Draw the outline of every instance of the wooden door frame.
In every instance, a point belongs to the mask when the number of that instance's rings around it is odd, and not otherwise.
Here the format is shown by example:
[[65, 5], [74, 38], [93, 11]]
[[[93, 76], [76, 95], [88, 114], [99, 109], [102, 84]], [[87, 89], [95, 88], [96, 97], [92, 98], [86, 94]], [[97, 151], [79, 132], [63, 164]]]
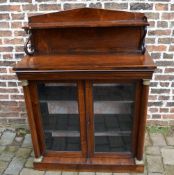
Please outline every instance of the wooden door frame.
[[88, 80], [86, 80], [85, 83], [85, 100], [86, 116], [87, 133], [87, 141], [88, 149], [87, 153], [88, 151], [87, 159], [90, 160], [90, 158], [94, 156], [94, 130], [93, 113], [93, 103], [92, 86], [92, 81]]
[[[29, 81], [29, 85], [24, 87], [24, 91], [29, 121], [31, 129], [33, 146], [36, 158], [38, 158], [41, 156], [50, 157], [54, 157], [58, 156], [68, 158], [66, 157], [77, 158], [87, 158], [89, 161], [92, 156], [93, 158], [101, 157], [122, 158], [129, 158], [136, 157], [137, 153], [139, 138], [137, 130], [139, 129], [138, 125], [140, 118], [139, 113], [140, 115], [140, 110], [141, 100], [140, 95], [142, 91], [142, 83], [140, 79], [137, 80], [133, 79], [126, 80], [126, 79], [122, 80], [110, 79], [106, 80], [104, 79], [102, 80], [49, 80], [43, 81], [45, 80], [37, 81]], [[96, 153], [94, 151], [94, 135], [93, 130], [94, 132], [93, 109], [93, 104], [92, 83], [102, 83], [127, 83], [136, 82], [135, 105], [135, 112], [134, 116], [133, 125], [132, 140], [136, 140], [132, 142], [132, 149], [133, 155], [127, 152], [123, 153], [106, 153], [102, 152]], [[80, 134], [81, 150], [80, 152], [52, 151], [46, 151], [45, 147], [44, 138], [44, 132], [42, 124], [42, 120], [39, 101], [37, 87], [38, 82], [46, 83], [50, 82], [77, 83], [78, 99], [78, 105], [80, 120]]]
[[[138, 137], [137, 139], [138, 131], [137, 133], [139, 118], [139, 105], [141, 88], [141, 81], [139, 80], [131, 79], [127, 79], [117, 80], [110, 79], [106, 80], [86, 80], [85, 83], [85, 97], [86, 111], [87, 125], [87, 129], [88, 137], [87, 135], [88, 147], [88, 151], [89, 155], [88, 158], [108, 158], [106, 157], [115, 158], [131, 158], [135, 156], [136, 154], [137, 143]], [[93, 104], [92, 83], [135, 83], [135, 96], [134, 98], [135, 102], [133, 118], [133, 122], [131, 138], [132, 142], [132, 152], [113, 152], [109, 153], [103, 152], [99, 152], [95, 153], [94, 149], [95, 145], [94, 140], [94, 119]]]
[[[46, 157], [54, 157], [59, 156], [63, 158], [73, 157], [74, 158], [86, 158], [87, 151], [86, 134], [86, 118], [84, 110], [85, 112], [84, 89], [84, 83], [80, 80], [60, 81], [58, 80], [40, 81], [36, 80], [38, 81], [29, 81], [29, 84], [28, 89], [25, 90], [25, 94], [29, 95], [32, 106], [33, 117], [32, 117], [34, 121], [31, 123], [30, 121], [32, 127], [35, 126], [34, 132], [32, 133], [36, 132], [36, 134], [31, 134], [35, 136], [33, 140], [33, 144], [35, 152], [35, 155], [39, 155], [37, 157], [43, 156]], [[79, 114], [80, 134], [80, 138], [81, 150], [76, 152], [77, 151], [50, 151], [52, 150], [47, 151], [46, 148], [45, 142], [44, 131], [42, 121], [40, 106], [38, 93], [37, 84], [40, 83], [56, 83], [76, 83], [77, 85], [77, 94], [78, 108]], [[28, 113], [29, 117], [29, 122], [31, 119], [31, 114]], [[30, 108], [29, 105], [28, 108]]]

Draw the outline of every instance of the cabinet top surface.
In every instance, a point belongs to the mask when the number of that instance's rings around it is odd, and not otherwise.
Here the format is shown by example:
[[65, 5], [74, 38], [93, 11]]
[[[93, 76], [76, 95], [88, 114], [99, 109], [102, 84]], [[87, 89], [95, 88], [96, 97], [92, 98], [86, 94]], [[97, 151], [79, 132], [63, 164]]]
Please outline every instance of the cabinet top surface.
[[130, 69], [137, 70], [141, 69], [144, 70], [148, 70], [152, 71], [156, 68], [154, 64], [152, 59], [147, 52], [143, 55], [131, 54], [76, 54], [69, 54], [49, 55], [29, 56], [25, 56], [22, 60], [15, 65], [13, 69], [17, 72], [37, 72], [44, 71], [42, 72], [57, 71], [65, 71], [69, 70], [76, 71], [80, 70], [83, 71], [92, 71], [96, 70], [101, 71], [107, 71], [126, 70], [132, 70]]
[[102, 9], [88, 8], [78, 8], [80, 9], [75, 9], [46, 14], [33, 16], [29, 17], [29, 19], [28, 26], [23, 27], [26, 29], [28, 28], [33, 29], [51, 28], [68, 27], [94, 27], [125, 26], [145, 26], [149, 25], [144, 14], [143, 13], [119, 11]]

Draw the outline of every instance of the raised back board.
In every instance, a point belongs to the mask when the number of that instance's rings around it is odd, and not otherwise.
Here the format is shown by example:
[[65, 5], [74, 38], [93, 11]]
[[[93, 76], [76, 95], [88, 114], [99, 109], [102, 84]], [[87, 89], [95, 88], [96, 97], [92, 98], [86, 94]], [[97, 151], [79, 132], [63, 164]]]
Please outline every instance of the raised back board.
[[29, 22], [27, 27], [23, 27], [27, 30], [30, 31], [32, 47], [34, 48], [34, 52], [32, 54], [36, 55], [45, 54], [73, 53], [93, 53], [97, 52], [102, 53], [130, 52], [144, 54], [145, 50], [144, 44], [144, 40], [146, 33], [146, 26], [149, 25], [146, 18], [143, 13], [137, 13], [118, 11], [107, 10], [101, 9], [85, 8], [76, 9], [41, 15], [29, 17]]

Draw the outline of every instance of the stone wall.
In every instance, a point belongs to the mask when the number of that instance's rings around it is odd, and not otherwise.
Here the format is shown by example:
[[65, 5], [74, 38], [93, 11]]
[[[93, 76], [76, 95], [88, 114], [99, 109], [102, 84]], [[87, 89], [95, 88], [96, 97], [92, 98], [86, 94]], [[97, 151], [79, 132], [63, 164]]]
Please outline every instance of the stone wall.
[[26, 115], [25, 106], [23, 98], [23, 92], [19, 82], [12, 70], [12, 65], [20, 60], [24, 56], [23, 47], [26, 37], [25, 32], [20, 28], [27, 23], [28, 16], [45, 13], [82, 7], [90, 7], [103, 8], [117, 10], [122, 10], [144, 12], [148, 18], [150, 24], [147, 35], [146, 42], [147, 48], [158, 67], [151, 82], [149, 96], [148, 119], [149, 123], [168, 124], [174, 123], [174, 30], [173, 32], [174, 24], [174, 0], [105, 0], [33, 0], [0, 0], [0, 122], [17, 123], [26, 123]]

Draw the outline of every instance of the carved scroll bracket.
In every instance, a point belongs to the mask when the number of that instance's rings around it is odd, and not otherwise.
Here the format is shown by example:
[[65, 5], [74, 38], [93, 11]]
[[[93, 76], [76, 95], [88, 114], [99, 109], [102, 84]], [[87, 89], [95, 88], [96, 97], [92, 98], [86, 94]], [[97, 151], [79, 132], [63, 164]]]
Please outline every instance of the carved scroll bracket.
[[31, 56], [32, 54], [33, 56], [35, 49], [34, 51], [34, 47], [32, 43], [31, 44], [32, 33], [30, 29], [25, 29], [26, 32], [29, 36], [24, 46], [24, 50], [26, 54]]
[[[144, 28], [144, 32], [141, 40], [141, 48], [142, 54], [144, 54], [146, 50], [145, 45], [145, 39], [147, 32], [147, 26], [142, 27]], [[143, 19], [146, 23], [147, 21], [147, 17], [145, 16], [144, 15]]]

